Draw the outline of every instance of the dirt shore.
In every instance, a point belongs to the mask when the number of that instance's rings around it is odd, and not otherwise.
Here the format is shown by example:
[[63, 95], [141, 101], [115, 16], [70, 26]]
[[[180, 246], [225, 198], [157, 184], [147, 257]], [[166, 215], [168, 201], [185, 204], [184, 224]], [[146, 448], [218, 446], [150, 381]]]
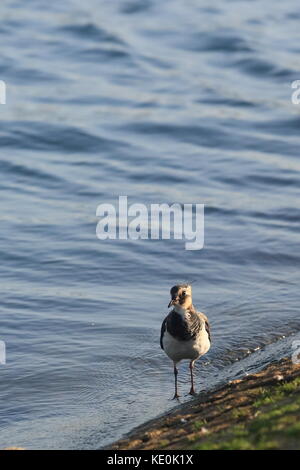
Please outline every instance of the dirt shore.
[[217, 390], [206, 395], [202, 394], [189, 402], [179, 406], [166, 415], [153, 420], [135, 429], [123, 439], [110, 446], [111, 450], [159, 449], [300, 449], [300, 365], [294, 365], [288, 357], [278, 362], [271, 364], [262, 371], [239, 380], [232, 381]]

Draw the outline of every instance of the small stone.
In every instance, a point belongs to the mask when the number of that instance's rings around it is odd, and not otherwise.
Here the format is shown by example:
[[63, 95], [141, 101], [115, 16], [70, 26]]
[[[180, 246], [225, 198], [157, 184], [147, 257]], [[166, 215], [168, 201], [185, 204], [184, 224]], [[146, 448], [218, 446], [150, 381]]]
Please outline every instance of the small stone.
[[201, 427], [200, 431], [200, 435], [201, 433], [203, 435], [208, 433], [209, 432], [207, 428], [205, 427]]
[[284, 378], [282, 374], [276, 374], [274, 378], [278, 381], [282, 381]]

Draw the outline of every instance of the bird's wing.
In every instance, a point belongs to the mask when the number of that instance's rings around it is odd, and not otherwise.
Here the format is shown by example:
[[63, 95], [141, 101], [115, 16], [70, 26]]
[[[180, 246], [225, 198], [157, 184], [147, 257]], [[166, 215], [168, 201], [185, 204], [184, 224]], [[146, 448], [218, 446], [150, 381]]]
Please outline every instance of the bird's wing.
[[211, 337], [210, 326], [208, 319], [205, 314], [201, 312], [197, 312], [200, 317], [204, 320], [205, 324], [205, 329], [208, 335], [210, 341], [211, 341]]
[[167, 316], [163, 321], [161, 328], [160, 343], [161, 348], [164, 349], [163, 346], [163, 337], [166, 330], [166, 328]]

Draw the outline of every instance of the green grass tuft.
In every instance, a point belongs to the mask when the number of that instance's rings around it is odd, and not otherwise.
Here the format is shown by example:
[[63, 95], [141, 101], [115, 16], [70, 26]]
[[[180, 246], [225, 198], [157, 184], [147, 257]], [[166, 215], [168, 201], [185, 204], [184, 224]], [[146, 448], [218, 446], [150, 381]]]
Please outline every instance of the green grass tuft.
[[[300, 376], [292, 381], [278, 384], [273, 386], [256, 389], [256, 393], [251, 394], [255, 400], [251, 406], [237, 408], [231, 411], [230, 417], [242, 421], [238, 424], [234, 425], [230, 424], [227, 430], [214, 433], [197, 440], [193, 445], [194, 449], [208, 450], [209, 449], [235, 450], [261, 449], [300, 448]], [[200, 427], [204, 425], [203, 421], [194, 424]]]

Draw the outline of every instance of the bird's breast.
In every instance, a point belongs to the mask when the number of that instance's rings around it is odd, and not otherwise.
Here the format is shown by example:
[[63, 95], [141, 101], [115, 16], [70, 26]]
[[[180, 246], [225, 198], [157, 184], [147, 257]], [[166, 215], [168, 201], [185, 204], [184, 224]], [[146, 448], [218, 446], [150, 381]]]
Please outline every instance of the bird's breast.
[[166, 328], [170, 335], [177, 339], [181, 341], [186, 341], [194, 339], [202, 328], [201, 319], [196, 315], [192, 315], [187, 312], [185, 314], [181, 314], [175, 311], [173, 311], [167, 320]]
[[177, 362], [184, 359], [188, 359], [193, 360], [198, 358], [204, 354], [208, 351], [210, 347], [210, 343], [207, 334], [205, 330], [199, 335], [195, 338], [189, 339], [183, 341], [173, 336], [166, 329], [163, 339], [163, 345], [165, 353], [174, 361]]

